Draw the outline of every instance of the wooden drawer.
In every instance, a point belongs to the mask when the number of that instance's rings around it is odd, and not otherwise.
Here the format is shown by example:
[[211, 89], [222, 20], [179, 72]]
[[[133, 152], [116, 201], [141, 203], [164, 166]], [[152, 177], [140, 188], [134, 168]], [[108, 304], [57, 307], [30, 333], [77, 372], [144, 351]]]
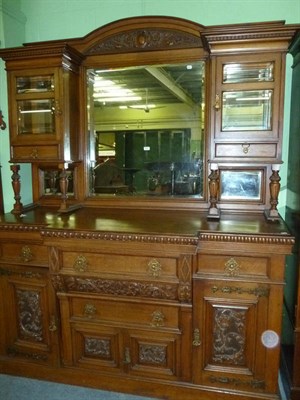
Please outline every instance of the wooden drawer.
[[11, 155], [12, 159], [17, 161], [18, 160], [23, 161], [27, 160], [31, 162], [43, 160], [55, 160], [59, 158], [58, 149], [58, 145], [49, 145], [17, 146], [12, 146]]
[[230, 157], [237, 158], [235, 157], [242, 158], [277, 158], [277, 143], [241, 143], [237, 144], [227, 143], [217, 143], [215, 149], [215, 153], [216, 157], [223, 157], [230, 158]]
[[245, 256], [215, 255], [199, 254], [198, 259], [197, 272], [203, 274], [213, 274], [222, 275], [226, 277], [230, 276], [233, 277], [269, 277], [269, 260], [267, 257]]
[[83, 318], [89, 321], [98, 321], [102, 323], [112, 323], [124, 326], [127, 325], [136, 325], [151, 328], [178, 328], [179, 324], [179, 309], [175, 306], [156, 304], [148, 304], [137, 302], [115, 301], [111, 299], [107, 300], [100, 300], [92, 298], [85, 298], [69, 297], [70, 307], [70, 318]]
[[62, 272], [67, 274], [98, 275], [110, 277], [121, 276], [128, 279], [167, 280], [175, 280], [177, 283], [177, 258], [172, 258], [150, 257], [103, 254], [84, 252], [80, 253], [69, 251], [62, 251]]
[[3, 261], [15, 263], [20, 263], [24, 264], [47, 266], [48, 264], [48, 248], [45, 246], [37, 244], [25, 243], [1, 243], [1, 247], [0, 260]]

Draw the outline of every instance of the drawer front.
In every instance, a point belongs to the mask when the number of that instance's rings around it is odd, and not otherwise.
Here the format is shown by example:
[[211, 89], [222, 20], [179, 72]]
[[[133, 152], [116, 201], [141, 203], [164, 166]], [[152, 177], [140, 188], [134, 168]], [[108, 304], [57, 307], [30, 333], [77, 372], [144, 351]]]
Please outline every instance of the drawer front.
[[27, 160], [31, 162], [37, 161], [42, 159], [45, 160], [59, 159], [59, 150], [57, 145], [38, 145], [36, 146], [12, 146], [12, 152], [11, 150], [13, 160]]
[[178, 308], [175, 306], [162, 305], [156, 304], [143, 304], [139, 302], [114, 301], [110, 300], [99, 300], [92, 298], [84, 298], [70, 297], [70, 313], [71, 319], [74, 318], [84, 319], [87, 321], [95, 321], [103, 323], [113, 323], [115, 324], [141, 326], [151, 328], [178, 328], [179, 323]]
[[249, 277], [269, 277], [269, 271], [268, 271], [270, 262], [267, 257], [259, 257], [253, 256], [253, 257], [222, 255], [216, 255], [198, 254], [198, 261], [197, 272], [203, 274], [216, 274], [224, 276]]
[[107, 254], [87, 253], [88, 252], [81, 253], [64, 251], [62, 254], [62, 272], [66, 274], [72, 274], [95, 275], [99, 274], [103, 276], [118, 277], [122, 276], [130, 279], [165, 280], [177, 280], [177, 262], [176, 258], [163, 258], [135, 256], [128, 256]]
[[26, 243], [1, 243], [1, 249], [0, 260], [2, 261], [26, 264], [48, 265], [48, 250], [46, 246], [36, 244]]
[[229, 144], [224, 143], [220, 143], [216, 145], [215, 151], [216, 157], [224, 157], [228, 158], [232, 157], [247, 158], [277, 158], [277, 143], [270, 143], [266, 144], [262, 143], [243, 143], [237, 144], [227, 143]]

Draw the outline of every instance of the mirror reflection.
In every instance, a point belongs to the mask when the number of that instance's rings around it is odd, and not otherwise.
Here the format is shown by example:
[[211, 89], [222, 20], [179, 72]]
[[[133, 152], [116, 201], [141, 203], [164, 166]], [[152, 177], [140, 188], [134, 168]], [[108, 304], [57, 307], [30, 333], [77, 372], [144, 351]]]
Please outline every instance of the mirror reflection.
[[203, 193], [203, 180], [202, 175], [204, 140], [204, 103], [205, 66], [203, 62], [188, 63], [102, 70], [92, 69], [87, 70], [88, 100], [88, 127], [90, 134], [90, 192], [95, 195], [174, 196], [202, 197]]

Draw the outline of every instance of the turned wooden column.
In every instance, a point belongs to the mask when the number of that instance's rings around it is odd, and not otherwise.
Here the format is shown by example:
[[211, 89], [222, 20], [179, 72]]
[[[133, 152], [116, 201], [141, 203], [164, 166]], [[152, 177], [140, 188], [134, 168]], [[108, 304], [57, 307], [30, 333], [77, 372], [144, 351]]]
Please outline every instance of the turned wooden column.
[[21, 186], [19, 171], [20, 169], [20, 165], [15, 164], [10, 167], [10, 168], [13, 173], [11, 177], [12, 179], [12, 186], [14, 193], [14, 195], [15, 203], [11, 212], [11, 213], [16, 214], [21, 214], [23, 209], [23, 206], [21, 202], [21, 198], [20, 194]]
[[218, 164], [214, 163], [211, 163], [210, 166], [211, 172], [209, 176], [208, 175], [209, 182], [210, 204], [208, 212], [208, 218], [219, 219], [220, 217], [220, 212], [217, 206], [219, 191], [219, 179]]
[[280, 181], [281, 179], [279, 175], [280, 168], [280, 164], [274, 164], [270, 167], [272, 168], [272, 173], [270, 177], [270, 182], [269, 186], [270, 194], [270, 209], [266, 211], [266, 213], [265, 214], [268, 220], [275, 220], [280, 218], [280, 216], [277, 209], [279, 192], [280, 190]]

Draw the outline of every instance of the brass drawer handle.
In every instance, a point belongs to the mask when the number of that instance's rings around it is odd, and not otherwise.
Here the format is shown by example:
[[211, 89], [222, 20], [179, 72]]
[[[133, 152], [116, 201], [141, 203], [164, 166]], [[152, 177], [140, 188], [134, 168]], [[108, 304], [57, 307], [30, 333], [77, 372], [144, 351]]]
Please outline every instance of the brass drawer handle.
[[162, 266], [161, 266], [160, 262], [155, 259], [152, 259], [148, 264], [148, 269], [149, 275], [153, 277], [154, 278], [159, 278], [161, 274], [162, 270]]
[[33, 254], [29, 246], [26, 245], [21, 248], [21, 253], [20, 258], [21, 256], [22, 261], [27, 262], [31, 261], [34, 257], [33, 258]]
[[85, 256], [81, 255], [78, 255], [76, 259], [73, 266], [74, 270], [78, 272], [83, 272], [87, 271], [88, 266], [88, 262]]
[[162, 311], [158, 310], [152, 313], [152, 318], [151, 323], [150, 325], [154, 327], [162, 327], [164, 326], [166, 317], [165, 316]]
[[84, 308], [84, 316], [88, 318], [94, 318], [97, 312], [97, 311], [96, 307], [92, 304], [91, 303], [87, 303]]

